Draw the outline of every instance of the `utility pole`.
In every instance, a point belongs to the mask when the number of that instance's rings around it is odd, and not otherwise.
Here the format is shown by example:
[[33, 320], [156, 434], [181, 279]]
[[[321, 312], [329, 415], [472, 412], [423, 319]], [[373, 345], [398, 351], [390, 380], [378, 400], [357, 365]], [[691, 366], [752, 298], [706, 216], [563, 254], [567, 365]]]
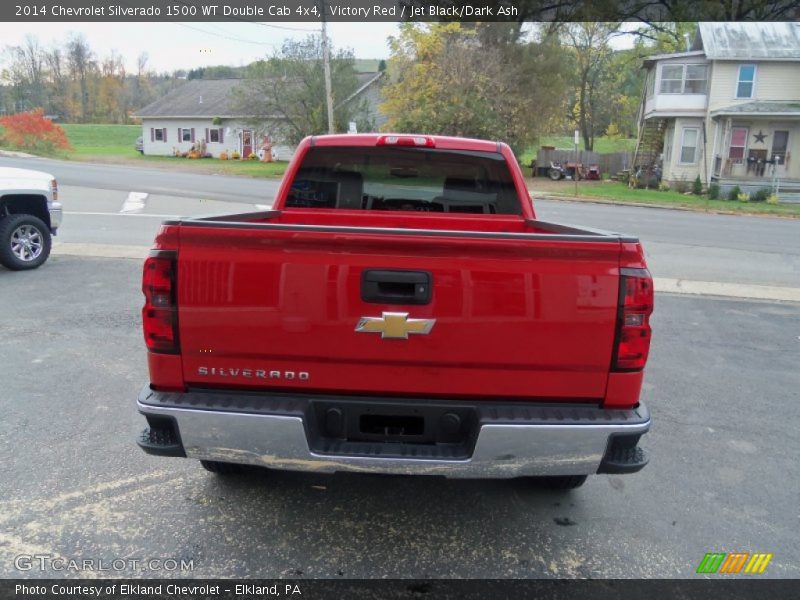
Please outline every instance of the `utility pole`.
[[323, 55], [324, 77], [326, 97], [327, 116], [328, 126], [328, 133], [331, 134], [335, 133], [334, 128], [333, 103], [331, 81], [329, 47], [327, 34], [326, 13], [326, 5], [325, 0], [321, 0], [322, 12], [322, 43]]

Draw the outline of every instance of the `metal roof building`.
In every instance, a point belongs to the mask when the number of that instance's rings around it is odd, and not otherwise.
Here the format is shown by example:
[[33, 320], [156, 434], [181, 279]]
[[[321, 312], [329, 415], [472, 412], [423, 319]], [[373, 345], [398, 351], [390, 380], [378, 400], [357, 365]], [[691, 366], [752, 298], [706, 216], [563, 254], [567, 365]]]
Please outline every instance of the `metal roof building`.
[[775, 61], [800, 59], [800, 23], [792, 22], [701, 22], [691, 50], [703, 50], [707, 58], [713, 60], [760, 60]]

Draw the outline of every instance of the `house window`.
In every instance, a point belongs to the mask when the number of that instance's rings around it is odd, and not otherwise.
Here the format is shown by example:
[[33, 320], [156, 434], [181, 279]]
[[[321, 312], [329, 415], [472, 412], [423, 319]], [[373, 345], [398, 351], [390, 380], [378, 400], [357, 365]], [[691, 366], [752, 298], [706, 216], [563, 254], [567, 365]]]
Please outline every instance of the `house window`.
[[731, 131], [731, 140], [729, 150], [729, 157], [734, 164], [741, 164], [744, 158], [748, 134], [748, 129], [743, 127], [733, 127]]
[[665, 136], [665, 143], [663, 164], [667, 165], [671, 164], [672, 156], [672, 151], [674, 132], [672, 129], [668, 129]]
[[647, 79], [647, 96], [648, 98], [653, 96], [655, 91], [655, 69], [648, 70]]
[[697, 157], [697, 150], [699, 135], [699, 128], [684, 128], [682, 132], [682, 137], [680, 159], [680, 164], [695, 164]]
[[754, 88], [756, 72], [756, 66], [751, 64], [749, 65], [740, 65], [739, 67], [736, 94], [736, 98], [752, 98], [754, 94]]
[[684, 94], [705, 94], [707, 86], [708, 66], [706, 65], [686, 65], [684, 88]]
[[661, 73], [661, 84], [660, 93], [674, 93], [678, 94], [682, 92], [683, 76], [683, 65], [663, 65]]
[[216, 143], [221, 143], [221, 129], [215, 128], [209, 130], [209, 142]]
[[154, 129], [154, 141], [159, 141], [161, 142], [166, 141], [165, 130], [166, 129], [160, 128], [156, 128], [158, 129]]
[[661, 71], [661, 78], [660, 93], [667, 94], [705, 94], [707, 90], [708, 66], [703, 64], [690, 64], [686, 65], [663, 65]]
[[184, 129], [180, 129], [180, 140], [183, 142], [190, 142], [192, 141], [191, 136], [191, 129], [185, 128]]
[[772, 159], [776, 160], [778, 164], [785, 164], [787, 155], [789, 130], [776, 130], [773, 135], [772, 154]]

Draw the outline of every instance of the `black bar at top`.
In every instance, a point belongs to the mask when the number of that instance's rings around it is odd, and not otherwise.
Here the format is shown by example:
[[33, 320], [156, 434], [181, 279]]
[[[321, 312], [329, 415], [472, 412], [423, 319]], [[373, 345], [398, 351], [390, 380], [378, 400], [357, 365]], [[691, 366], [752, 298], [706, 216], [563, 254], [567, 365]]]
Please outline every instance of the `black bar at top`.
[[512, 22], [533, 21], [784, 21], [800, 19], [800, 0], [745, 0], [741, 2], [678, 0], [659, 2], [644, 0], [574, 0], [570, 1], [558, 0], [3, 0], [0, 4], [0, 20], [7, 22], [204, 22], [219, 22], [254, 21], [267, 23], [320, 22], [324, 9], [326, 20], [333, 22], [360, 22], [507, 21]]

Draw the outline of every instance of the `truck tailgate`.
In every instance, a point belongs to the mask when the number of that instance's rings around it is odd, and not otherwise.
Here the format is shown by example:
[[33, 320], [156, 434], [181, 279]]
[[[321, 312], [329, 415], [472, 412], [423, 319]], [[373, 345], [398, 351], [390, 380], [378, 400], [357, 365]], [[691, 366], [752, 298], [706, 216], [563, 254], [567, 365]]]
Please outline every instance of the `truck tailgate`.
[[[185, 383], [190, 386], [267, 389], [303, 389], [317, 391], [412, 396], [600, 400], [605, 394], [617, 313], [619, 244], [614, 238], [595, 241], [565, 241], [558, 236], [496, 237], [429, 235], [399, 235], [341, 230], [208, 226], [181, 226], [178, 271], [179, 332]], [[429, 275], [432, 288], [428, 304], [365, 301], [362, 277], [364, 271], [390, 272], [412, 271]], [[428, 333], [408, 333], [408, 339], [385, 337], [386, 313], [396, 313], [393, 329], [409, 330], [408, 319], [435, 320]], [[355, 331], [363, 318], [374, 319], [365, 331]]]

